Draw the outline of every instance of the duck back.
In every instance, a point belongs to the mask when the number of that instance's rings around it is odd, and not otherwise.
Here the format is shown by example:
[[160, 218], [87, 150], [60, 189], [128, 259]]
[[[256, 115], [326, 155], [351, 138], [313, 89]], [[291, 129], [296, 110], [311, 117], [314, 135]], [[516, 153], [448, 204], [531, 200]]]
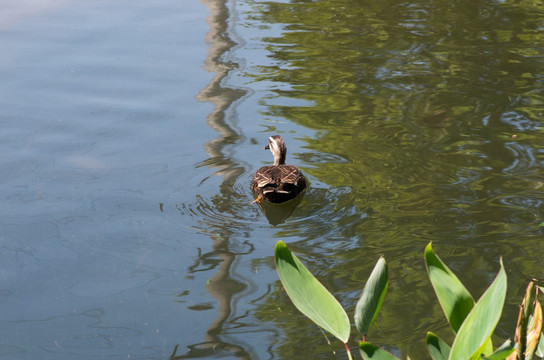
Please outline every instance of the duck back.
[[252, 181], [251, 188], [263, 198], [273, 203], [281, 203], [293, 199], [306, 188], [306, 180], [302, 172], [295, 165], [275, 165], [265, 166], [257, 170]]

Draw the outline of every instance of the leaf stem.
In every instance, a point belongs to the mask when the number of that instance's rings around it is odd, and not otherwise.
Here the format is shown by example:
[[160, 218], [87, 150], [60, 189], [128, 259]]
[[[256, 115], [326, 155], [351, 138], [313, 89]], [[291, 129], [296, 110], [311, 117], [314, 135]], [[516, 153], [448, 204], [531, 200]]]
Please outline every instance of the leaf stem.
[[348, 343], [344, 343], [346, 349], [347, 355], [349, 360], [353, 360], [351, 353], [347, 344]]

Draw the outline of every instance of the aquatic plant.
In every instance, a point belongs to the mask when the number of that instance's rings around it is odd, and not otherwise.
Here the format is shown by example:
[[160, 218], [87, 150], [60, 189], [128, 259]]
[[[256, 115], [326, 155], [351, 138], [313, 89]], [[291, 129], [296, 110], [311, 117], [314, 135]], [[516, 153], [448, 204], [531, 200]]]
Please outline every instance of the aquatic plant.
[[[499, 271], [492, 283], [476, 303], [462, 283], [456, 276], [435, 253], [430, 243], [425, 247], [424, 256], [428, 275], [443, 311], [456, 337], [451, 346], [432, 332], [428, 332], [426, 339], [429, 353], [433, 360], [481, 359], [496, 360], [511, 360], [532, 359], [535, 354], [541, 357], [544, 352], [544, 342], [542, 334], [542, 310], [537, 294], [544, 290], [531, 281], [528, 286], [520, 310], [514, 341], [508, 340], [494, 350], [491, 337], [502, 313], [507, 290], [507, 278], [501, 258]], [[316, 324], [344, 343], [348, 358], [352, 359], [348, 344], [350, 333], [350, 322], [345, 310], [332, 294], [324, 287], [288, 248], [281, 240], [275, 246], [275, 257], [276, 267], [282, 284], [295, 307]], [[389, 360], [398, 358], [379, 347], [366, 341], [366, 334], [376, 317], [386, 294], [388, 283], [388, 272], [386, 260], [381, 256], [368, 279], [357, 302], [354, 313], [355, 325], [363, 337], [359, 344], [359, 350], [363, 359]]]

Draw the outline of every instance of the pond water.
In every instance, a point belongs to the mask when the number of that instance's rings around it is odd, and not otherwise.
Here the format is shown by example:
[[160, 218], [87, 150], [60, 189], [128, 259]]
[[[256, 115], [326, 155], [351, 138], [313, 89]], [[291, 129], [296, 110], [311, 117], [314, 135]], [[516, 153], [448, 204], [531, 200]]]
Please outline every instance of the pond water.
[[[544, 124], [544, 6], [535, 1], [312, 1], [191, 0], [42, 2], [29, 0], [4, 7], [0, 36], [0, 104], [1, 137], [0, 146], [0, 307], [0, 359], [179, 359], [186, 358], [279, 359], [346, 359], [342, 343], [324, 334], [293, 307], [282, 288], [274, 268], [273, 251], [277, 240], [283, 240], [351, 313], [359, 293], [378, 258], [384, 254], [390, 269], [389, 291], [368, 340], [402, 357], [428, 358], [424, 340], [428, 330], [451, 342], [452, 336], [426, 275], [422, 252], [429, 241], [477, 299], [492, 281], [503, 256], [509, 284], [506, 308], [496, 331], [496, 344], [513, 335], [520, 301], [530, 278], [543, 278]], [[273, 159], [263, 148], [269, 135], [282, 134], [288, 146], [288, 162], [299, 165], [312, 183], [290, 216], [280, 221], [269, 220], [254, 203], [249, 186], [254, 171]], [[353, 328], [351, 346], [360, 338]]]

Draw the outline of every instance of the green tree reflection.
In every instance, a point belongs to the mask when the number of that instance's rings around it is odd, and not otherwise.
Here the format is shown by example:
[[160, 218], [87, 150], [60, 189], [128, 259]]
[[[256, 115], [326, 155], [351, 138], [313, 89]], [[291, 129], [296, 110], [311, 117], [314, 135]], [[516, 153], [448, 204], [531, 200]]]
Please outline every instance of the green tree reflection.
[[[326, 266], [316, 261], [313, 269], [328, 268], [323, 278], [328, 287], [342, 293], [349, 305], [360, 287], [356, 276], [346, 278], [346, 273], [368, 273], [367, 256], [374, 262], [383, 252], [391, 263], [392, 283], [400, 291], [388, 294], [380, 322], [382, 342], [396, 344], [416, 358], [426, 357], [420, 346], [430, 325], [437, 329], [434, 305], [419, 254], [427, 241], [444, 241], [451, 250], [449, 262], [456, 264], [458, 272], [469, 274], [474, 288], [486, 288], [496, 268], [492, 262], [501, 255], [516, 258], [532, 253], [519, 267], [515, 286], [522, 289], [528, 276], [539, 276], [542, 272], [538, 260], [544, 253], [537, 240], [540, 235], [543, 158], [542, 134], [544, 107], [543, 87], [544, 5], [535, 1], [372, 1], [329, 0], [321, 1], [255, 2], [248, 21], [270, 26], [263, 39], [269, 58], [266, 64], [249, 68], [246, 73], [253, 81], [273, 84], [263, 96], [263, 117], [287, 119], [317, 131], [317, 138], [305, 137], [307, 152], [299, 157], [306, 164], [304, 171], [327, 186], [313, 190], [320, 193], [321, 203], [299, 211], [308, 215], [331, 200], [337, 204], [310, 221], [337, 229], [349, 241], [326, 244], [326, 236], [304, 248], [303, 253], [314, 254], [321, 262], [325, 253], [333, 258]], [[322, 342], [318, 331], [304, 332], [305, 325], [287, 330], [289, 339], [283, 351], [291, 352], [293, 338]], [[343, 216], [339, 227], [333, 212], [351, 208], [351, 216]], [[322, 351], [305, 342], [306, 353]], [[513, 327], [515, 311], [503, 321]], [[490, 262], [476, 261], [484, 251]], [[315, 233], [304, 233], [306, 239], [316, 239]], [[349, 251], [357, 244], [362, 254]]]

